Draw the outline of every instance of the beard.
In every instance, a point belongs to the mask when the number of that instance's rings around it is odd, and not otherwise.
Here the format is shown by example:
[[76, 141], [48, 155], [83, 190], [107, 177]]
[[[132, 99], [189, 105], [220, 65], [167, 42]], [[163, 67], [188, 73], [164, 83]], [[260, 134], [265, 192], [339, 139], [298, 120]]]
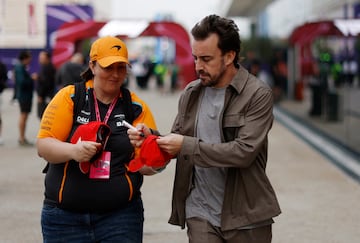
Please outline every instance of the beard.
[[220, 83], [225, 73], [226, 69], [224, 62], [222, 62], [219, 72], [215, 73], [216, 74], [211, 74], [203, 70], [198, 71], [197, 74], [201, 81], [201, 84], [206, 87], [213, 87]]

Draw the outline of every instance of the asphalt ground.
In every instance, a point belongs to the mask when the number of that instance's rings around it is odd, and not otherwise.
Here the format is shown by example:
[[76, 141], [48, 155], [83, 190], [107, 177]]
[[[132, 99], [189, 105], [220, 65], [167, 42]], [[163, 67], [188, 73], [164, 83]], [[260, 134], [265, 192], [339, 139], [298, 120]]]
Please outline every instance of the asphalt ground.
[[[273, 243], [352, 243], [359, 242], [360, 236], [360, 184], [346, 173], [333, 164], [329, 158], [301, 138], [281, 122], [276, 119], [269, 135], [269, 155], [267, 172], [277, 194], [282, 210], [282, 214], [276, 218], [273, 227]], [[0, 146], [0, 243], [23, 243], [42, 242], [40, 222], [40, 213], [42, 204], [44, 187], [43, 183], [44, 175], [40, 172], [46, 163], [37, 156], [35, 147], [24, 148], [18, 145], [18, 126], [19, 108], [17, 104], [10, 104], [12, 90], [6, 90], [3, 94], [2, 112], [4, 145]], [[165, 171], [154, 176], [146, 177], [142, 189], [145, 210], [144, 243], [180, 243], [187, 242], [186, 231], [167, 223], [170, 214], [172, 185], [174, 176], [175, 161], [172, 161]], [[172, 94], [165, 92], [159, 92], [153, 84], [148, 91], [138, 90], [130, 83], [131, 88], [148, 103], [153, 112], [160, 131], [165, 134], [169, 131], [177, 110], [177, 103], [179, 92]], [[39, 123], [36, 113], [34, 98], [33, 111], [29, 118], [26, 136], [31, 141], [35, 141]]]

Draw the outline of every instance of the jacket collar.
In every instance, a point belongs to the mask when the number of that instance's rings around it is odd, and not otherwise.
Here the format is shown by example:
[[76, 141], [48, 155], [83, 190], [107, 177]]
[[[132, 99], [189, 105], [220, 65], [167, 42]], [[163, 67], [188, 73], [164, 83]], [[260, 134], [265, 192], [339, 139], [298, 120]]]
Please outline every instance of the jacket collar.
[[249, 79], [249, 72], [244, 67], [240, 65], [240, 66], [237, 73], [236, 74], [229, 85], [231, 87], [239, 94], [240, 94], [246, 85]]

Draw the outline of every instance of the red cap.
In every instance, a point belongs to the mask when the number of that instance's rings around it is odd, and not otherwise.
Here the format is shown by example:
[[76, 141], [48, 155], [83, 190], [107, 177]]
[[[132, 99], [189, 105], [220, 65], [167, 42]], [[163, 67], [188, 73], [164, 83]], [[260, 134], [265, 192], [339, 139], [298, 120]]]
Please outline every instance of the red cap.
[[94, 161], [101, 155], [102, 151], [105, 146], [109, 136], [110, 136], [111, 130], [110, 132], [110, 127], [106, 124], [102, 122], [96, 121], [92, 121], [88, 123], [80, 125], [75, 131], [71, 138], [70, 142], [74, 144], [75, 144], [80, 141], [91, 141], [101, 143], [102, 146], [99, 148], [97, 152], [90, 161], [82, 162], [79, 163], [80, 170], [85, 174], [89, 172], [90, 164], [90, 163]]
[[156, 139], [159, 137], [154, 135], [150, 135], [146, 137], [147, 138], [143, 141], [140, 152], [139, 157], [134, 159], [130, 161], [129, 166], [129, 171], [134, 172], [138, 171], [141, 168], [145, 165], [152, 167], [162, 167], [166, 165], [168, 161], [172, 158], [172, 156], [166, 152], [161, 150], [156, 141]]

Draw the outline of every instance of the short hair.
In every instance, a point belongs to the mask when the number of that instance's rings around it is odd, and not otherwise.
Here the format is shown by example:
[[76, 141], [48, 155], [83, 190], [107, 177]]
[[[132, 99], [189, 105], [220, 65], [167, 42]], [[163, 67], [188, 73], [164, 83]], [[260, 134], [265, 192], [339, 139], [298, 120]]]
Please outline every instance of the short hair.
[[43, 52], [49, 60], [50, 58], [51, 60], [52, 55], [50, 51], [48, 50], [44, 50], [40, 51]]
[[20, 51], [20, 52], [18, 56], [18, 58], [21, 62], [22, 61], [32, 56], [31, 55], [31, 54], [29, 50], [24, 50]]
[[239, 29], [233, 20], [218, 16], [218, 15], [213, 14], [205, 17], [192, 28], [191, 33], [195, 40], [203, 40], [207, 38], [211, 34], [217, 34], [219, 38], [218, 47], [221, 51], [223, 55], [229, 51], [234, 51], [236, 54], [233, 62], [236, 67], [238, 67], [239, 57], [241, 49], [241, 42], [239, 33]]

